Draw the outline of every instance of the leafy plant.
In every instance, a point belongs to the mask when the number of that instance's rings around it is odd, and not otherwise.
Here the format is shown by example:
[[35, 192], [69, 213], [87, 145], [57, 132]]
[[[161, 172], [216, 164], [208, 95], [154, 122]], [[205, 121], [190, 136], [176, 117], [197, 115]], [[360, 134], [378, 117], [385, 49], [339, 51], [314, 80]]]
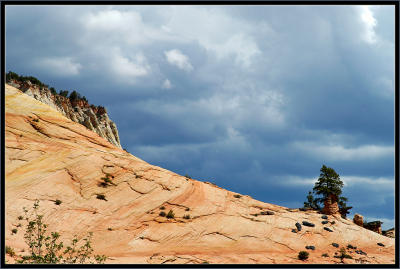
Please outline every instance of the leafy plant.
[[323, 252], [322, 257], [328, 257], [330, 256], [326, 253], [324, 253]]
[[6, 254], [11, 255], [9, 256], [13, 257], [15, 256], [15, 252], [13, 248], [9, 246], [6, 246], [5, 249]]
[[162, 210], [159, 214], [159, 216], [164, 217], [166, 216], [166, 213], [163, 211]]
[[11, 230], [12, 232], [12, 234], [16, 234], [18, 231], [19, 230], [15, 228]]
[[340, 255], [336, 255], [335, 258], [340, 258], [342, 263], [343, 263], [343, 261], [345, 258], [350, 259], [352, 259], [352, 256], [346, 253], [346, 251], [344, 247], [343, 246], [340, 250]]
[[166, 216], [168, 219], [174, 218], [175, 216], [172, 210], [170, 210]]
[[110, 176], [111, 176], [110, 174], [106, 174], [106, 176], [101, 178], [102, 182], [99, 183], [99, 187], [100, 186], [105, 188], [111, 185], [115, 185], [111, 180]]
[[241, 195], [237, 194], [236, 194], [232, 196], [236, 198], [241, 198]]
[[57, 205], [59, 205], [63, 202], [61, 200], [57, 199], [56, 198], [55, 204]]
[[23, 220], [23, 216], [18, 216], [18, 220]]
[[192, 177], [187, 174], [185, 174], [185, 177], [189, 179], [192, 179], [190, 178]]
[[162, 206], [158, 209], [162, 210], [165, 210], [165, 206]]
[[298, 259], [303, 260], [307, 260], [309, 256], [309, 253], [306, 251], [300, 251], [298, 254]]
[[104, 263], [107, 257], [103, 255], [99, 255], [91, 256], [93, 250], [91, 243], [92, 233], [90, 233], [83, 239], [84, 243], [80, 245], [80, 242], [75, 235], [70, 246], [64, 247], [64, 243], [60, 241], [60, 234], [57, 232], [53, 232], [49, 233], [47, 230], [48, 225], [43, 222], [43, 215], [38, 213], [39, 207], [39, 202], [37, 199], [33, 206], [33, 211], [29, 214], [28, 210], [24, 208], [27, 223], [26, 230], [24, 237], [26, 244], [28, 245], [30, 254], [22, 257], [16, 260], [19, 263], [47, 264], [68, 263], [82, 263], [91, 262]]

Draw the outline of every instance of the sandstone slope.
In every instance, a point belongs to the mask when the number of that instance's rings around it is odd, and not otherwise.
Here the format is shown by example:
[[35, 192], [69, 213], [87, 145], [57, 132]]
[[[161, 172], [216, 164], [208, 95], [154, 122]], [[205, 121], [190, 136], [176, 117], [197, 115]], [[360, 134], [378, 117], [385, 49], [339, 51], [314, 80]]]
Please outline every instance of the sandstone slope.
[[[322, 215], [313, 211], [304, 212], [254, 200], [248, 196], [242, 196], [208, 183], [186, 178], [165, 169], [151, 165], [118, 148], [85, 127], [70, 120], [54, 109], [6, 84], [5, 155], [5, 173], [6, 245], [14, 248], [18, 254], [27, 253], [23, 237], [23, 228], [18, 226], [23, 207], [31, 208], [35, 199], [40, 199], [40, 206], [50, 230], [59, 231], [66, 242], [76, 234], [81, 237], [89, 231], [94, 232], [93, 245], [97, 254], [104, 254], [110, 257], [108, 263], [274, 263], [280, 264], [293, 263], [337, 263], [341, 260], [333, 257], [340, 250], [331, 245], [336, 242], [341, 247], [350, 244], [367, 254], [356, 254], [353, 249], [347, 250], [354, 259], [344, 259], [345, 263], [394, 263], [395, 239], [386, 237], [360, 227], [338, 216], [328, 216], [328, 224], [322, 224]], [[306, 261], [297, 260], [297, 253], [309, 245], [315, 246], [315, 250], [309, 250], [310, 258]], [[98, 185], [106, 174], [110, 175], [114, 184], [105, 188]], [[315, 227], [302, 226], [302, 231], [294, 232], [296, 222], [314, 222]], [[172, 209], [176, 218], [168, 219], [158, 215], [163, 205], [166, 213]], [[104, 194], [108, 201], [96, 199], [96, 194]], [[55, 205], [55, 199], [62, 200], [62, 205]], [[16, 235], [11, 232], [13, 228], [19, 228]], [[325, 252], [330, 257], [320, 257]], [[183, 218], [187, 213], [191, 219]], [[376, 245], [383, 242], [384, 247]], [[8, 255], [6, 260], [13, 261]], [[325, 230], [327, 226], [332, 232]]]
[[104, 107], [91, 105], [86, 101], [81, 99], [71, 101], [69, 98], [59, 95], [52, 94], [48, 88], [39, 86], [31, 83], [30, 81], [24, 82], [12, 80], [7, 83], [19, 89], [28, 95], [55, 109], [68, 118], [83, 125], [90, 130], [97, 133], [97, 134], [106, 139], [111, 143], [120, 148], [121, 148], [120, 140], [117, 127], [115, 123], [111, 121]]

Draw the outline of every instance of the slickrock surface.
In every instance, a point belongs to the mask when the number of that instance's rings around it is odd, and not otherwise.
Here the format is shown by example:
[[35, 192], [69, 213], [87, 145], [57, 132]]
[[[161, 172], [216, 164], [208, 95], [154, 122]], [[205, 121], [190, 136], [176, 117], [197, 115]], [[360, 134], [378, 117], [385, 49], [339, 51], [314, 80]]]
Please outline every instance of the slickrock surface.
[[[60, 231], [66, 244], [76, 234], [83, 237], [89, 231], [93, 231], [93, 244], [96, 254], [105, 254], [111, 258], [106, 263], [242, 263], [275, 263], [279, 264], [294, 263], [340, 263], [340, 259], [334, 258], [335, 252], [349, 244], [358, 248], [347, 251], [354, 259], [344, 259], [344, 263], [394, 263], [395, 240], [370, 231], [336, 215], [323, 219], [323, 215], [313, 211], [301, 211], [258, 201], [248, 196], [241, 196], [211, 184], [189, 179], [159, 167], [151, 165], [116, 147], [95, 133], [68, 119], [54, 109], [6, 84], [6, 150], [5, 155], [6, 245], [13, 247], [18, 255], [27, 254], [27, 247], [23, 241], [24, 228], [19, 226], [17, 234], [12, 235], [12, 229], [19, 225], [18, 216], [23, 215], [23, 207], [31, 208], [35, 199], [40, 199], [40, 208], [51, 231]], [[307, 261], [299, 261], [296, 255], [307, 246], [314, 246], [315, 250], [308, 249], [310, 256]], [[98, 185], [106, 174], [110, 174], [114, 184], [105, 188]], [[167, 213], [172, 209], [176, 218], [170, 219], [159, 216], [160, 211]], [[303, 226], [299, 232], [295, 225], [304, 221], [315, 224], [315, 227]], [[107, 201], [97, 199], [96, 194], [104, 194]], [[367, 255], [357, 254], [355, 250], [362, 250]], [[55, 205], [56, 198], [63, 202], [59, 205]], [[6, 255], [7, 262], [12, 262], [12, 258]], [[340, 244], [336, 249], [331, 243]], [[321, 257], [326, 252], [330, 257]], [[182, 218], [188, 214], [190, 219]], [[383, 242], [384, 247], [376, 245]], [[321, 221], [329, 221], [326, 225]], [[328, 227], [332, 232], [323, 228]]]
[[120, 144], [120, 140], [116, 124], [112, 121], [110, 119], [105, 108], [92, 105], [89, 105], [85, 100], [76, 100], [72, 101], [66, 97], [58, 95], [53, 95], [48, 88], [43, 88], [31, 83], [30, 81], [26, 82], [21, 82], [14, 80], [7, 82], [12, 86], [16, 87], [28, 95], [54, 108], [60, 112], [65, 116], [75, 122], [77, 122], [83, 125], [90, 130], [97, 133], [97, 134], [106, 139], [111, 143], [120, 148], [122, 148]]

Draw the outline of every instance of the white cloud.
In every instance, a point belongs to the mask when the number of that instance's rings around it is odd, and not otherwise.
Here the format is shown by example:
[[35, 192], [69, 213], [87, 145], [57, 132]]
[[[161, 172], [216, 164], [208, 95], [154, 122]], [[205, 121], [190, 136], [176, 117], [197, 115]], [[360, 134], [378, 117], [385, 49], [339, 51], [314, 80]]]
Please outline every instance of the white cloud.
[[317, 177], [315, 178], [304, 177], [288, 175], [289, 176], [281, 176], [281, 180], [277, 180], [276, 182], [279, 182], [280, 185], [289, 186], [310, 186], [310, 188], [312, 188], [317, 180]]
[[207, 7], [202, 8], [189, 6], [172, 6], [164, 12], [167, 12], [170, 18], [165, 26], [171, 34], [176, 35], [177, 39], [188, 41], [196, 42], [209, 51], [214, 52], [218, 59], [222, 59], [234, 55], [236, 64], [241, 65], [246, 68], [251, 65], [253, 57], [261, 53], [260, 49], [253, 37], [255, 31], [266, 30], [267, 34], [270, 30], [265, 22], [261, 25], [255, 25], [231, 16], [222, 10], [217, 8]]
[[110, 56], [110, 68], [113, 73], [121, 78], [125, 78], [127, 81], [134, 82], [136, 77], [141, 77], [147, 75], [150, 71], [150, 67], [147, 63], [147, 61], [143, 54], [139, 53], [136, 54], [132, 57], [123, 56], [119, 49], [114, 49]]
[[190, 62], [188, 56], [187, 56], [180, 51], [176, 49], [172, 49], [174, 50], [165, 51], [164, 53], [166, 57], [168, 62], [172, 65], [174, 65], [181, 69], [186, 71], [188, 72], [194, 69]]
[[165, 79], [162, 85], [162, 88], [167, 89], [173, 88], [172, 87], [172, 85], [169, 79]]
[[374, 186], [374, 190], [379, 189], [393, 190], [394, 193], [394, 179], [392, 178], [378, 177], [370, 177], [350, 176], [341, 176], [341, 180], [343, 181], [345, 186], [350, 186], [365, 185]]
[[45, 70], [56, 75], [65, 76], [77, 75], [82, 67], [81, 63], [74, 62], [71, 57], [53, 57], [49, 58], [46, 58], [40, 59], [36, 61], [36, 65], [40, 68]]
[[377, 25], [377, 21], [375, 18], [371, 9], [371, 7], [367, 6], [360, 6], [359, 9], [360, 14], [360, 18], [364, 25], [364, 30], [363, 37], [364, 41], [370, 44], [373, 44], [377, 42], [377, 37], [375, 32], [375, 28]]
[[350, 148], [346, 148], [341, 145], [318, 145], [312, 142], [294, 142], [292, 145], [297, 149], [301, 150], [310, 155], [320, 158], [324, 158], [327, 160], [335, 161], [338, 160], [356, 160], [377, 159], [385, 157], [394, 156], [394, 146], [388, 146], [366, 145]]

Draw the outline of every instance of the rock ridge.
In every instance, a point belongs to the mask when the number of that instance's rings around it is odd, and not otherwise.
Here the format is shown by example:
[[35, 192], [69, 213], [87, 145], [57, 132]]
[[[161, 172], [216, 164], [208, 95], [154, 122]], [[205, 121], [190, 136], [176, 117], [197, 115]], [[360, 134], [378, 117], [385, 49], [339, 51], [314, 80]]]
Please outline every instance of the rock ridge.
[[101, 106], [96, 106], [88, 103], [86, 99], [78, 99], [72, 100], [69, 98], [52, 92], [48, 87], [36, 85], [30, 81], [21, 81], [14, 79], [10, 79], [5, 83], [18, 89], [24, 93], [49, 106], [55, 109], [71, 120], [83, 125], [88, 129], [96, 133], [100, 136], [106, 139], [111, 143], [121, 149], [122, 149], [116, 124], [110, 119], [105, 108]]

